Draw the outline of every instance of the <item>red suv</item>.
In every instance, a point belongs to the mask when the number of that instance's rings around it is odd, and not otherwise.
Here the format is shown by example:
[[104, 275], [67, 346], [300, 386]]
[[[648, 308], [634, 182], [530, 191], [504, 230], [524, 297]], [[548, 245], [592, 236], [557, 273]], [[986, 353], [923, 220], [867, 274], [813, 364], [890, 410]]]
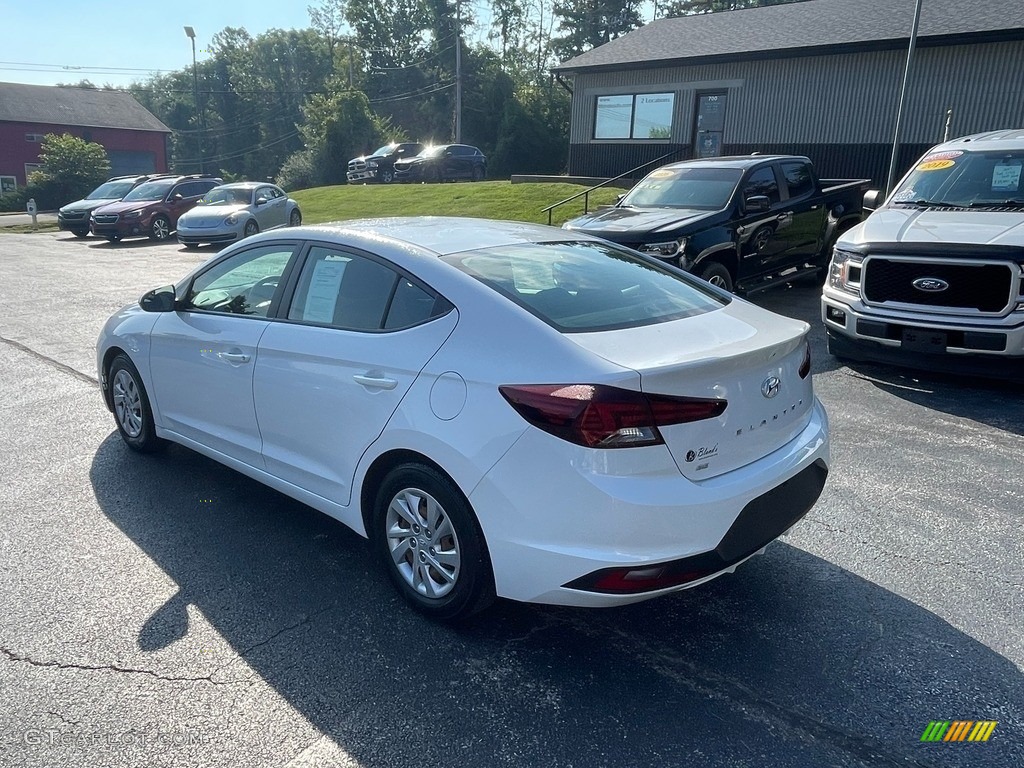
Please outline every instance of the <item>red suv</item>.
[[164, 176], [139, 185], [118, 202], [102, 206], [93, 211], [90, 218], [90, 229], [93, 234], [114, 242], [126, 237], [149, 237], [154, 240], [165, 240], [175, 231], [178, 219], [185, 212], [191, 209], [210, 189], [223, 183], [222, 179], [207, 175]]

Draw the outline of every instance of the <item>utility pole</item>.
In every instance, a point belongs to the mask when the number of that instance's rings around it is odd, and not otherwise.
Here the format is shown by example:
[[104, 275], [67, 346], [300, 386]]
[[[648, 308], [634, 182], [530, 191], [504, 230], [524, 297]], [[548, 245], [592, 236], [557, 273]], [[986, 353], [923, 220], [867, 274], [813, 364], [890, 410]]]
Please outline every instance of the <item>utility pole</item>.
[[900, 95], [896, 121], [891, 159], [885, 193], [886, 197], [892, 191], [895, 179], [899, 146], [901, 140], [902, 120], [912, 63], [917, 37], [922, 5], [922, 0], [916, 0], [915, 12], [911, 32], [903, 80]]
[[462, 78], [461, 55], [461, 11], [460, 4], [461, 0], [455, 0], [456, 10], [455, 70], [456, 78], [455, 110], [454, 121], [454, 139], [455, 143], [461, 143], [462, 117]]
[[196, 58], [195, 37], [195, 31], [193, 27], [189, 26], [184, 26], [185, 33], [191, 40], [192, 53], [195, 109], [198, 118], [197, 122], [200, 131], [198, 140], [199, 160], [200, 173], [205, 173], [206, 169], [203, 142], [205, 135], [205, 117], [204, 112], [201, 108], [199, 98]]

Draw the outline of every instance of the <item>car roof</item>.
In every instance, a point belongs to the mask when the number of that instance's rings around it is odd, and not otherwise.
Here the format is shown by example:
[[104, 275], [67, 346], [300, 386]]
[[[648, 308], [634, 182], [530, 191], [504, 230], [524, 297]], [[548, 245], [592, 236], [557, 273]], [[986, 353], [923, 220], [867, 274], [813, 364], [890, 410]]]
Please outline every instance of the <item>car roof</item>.
[[957, 138], [938, 145], [932, 148], [930, 152], [955, 149], [965, 151], [1018, 151], [1024, 149], [1024, 129], [1008, 129], [974, 134]]
[[483, 248], [539, 242], [559, 242], [597, 239], [587, 235], [538, 224], [523, 222], [462, 217], [418, 216], [414, 217], [395, 217], [341, 221], [309, 227], [305, 229], [343, 236], [351, 236], [368, 241], [385, 239], [394, 243], [405, 244], [428, 250], [439, 256]]
[[728, 156], [694, 159], [676, 162], [662, 167], [671, 169], [699, 167], [714, 168], [726, 168], [747, 169], [763, 163], [778, 161], [794, 160], [806, 162], [811, 162], [808, 158], [803, 156], [783, 155], [747, 155], [743, 156]]

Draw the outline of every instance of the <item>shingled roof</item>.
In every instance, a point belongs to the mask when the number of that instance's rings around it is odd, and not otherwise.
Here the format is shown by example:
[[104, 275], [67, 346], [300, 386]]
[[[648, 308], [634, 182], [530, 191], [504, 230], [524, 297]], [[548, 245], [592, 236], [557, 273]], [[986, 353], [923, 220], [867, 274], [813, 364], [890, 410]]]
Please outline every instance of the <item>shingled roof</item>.
[[[904, 47], [909, 39], [915, 4], [910, 0], [807, 0], [788, 4], [656, 20], [640, 28], [561, 64], [553, 70], [567, 73], [592, 70], [636, 68], [703, 60], [776, 57], [783, 51], [793, 55]], [[1024, 0], [924, 0], [918, 35], [920, 45], [966, 42], [987, 39], [1024, 39]]]
[[0, 82], [0, 121], [6, 121], [88, 127], [105, 127], [121, 129], [163, 132], [169, 133], [170, 129], [140, 104], [127, 91], [55, 86], [43, 86]]

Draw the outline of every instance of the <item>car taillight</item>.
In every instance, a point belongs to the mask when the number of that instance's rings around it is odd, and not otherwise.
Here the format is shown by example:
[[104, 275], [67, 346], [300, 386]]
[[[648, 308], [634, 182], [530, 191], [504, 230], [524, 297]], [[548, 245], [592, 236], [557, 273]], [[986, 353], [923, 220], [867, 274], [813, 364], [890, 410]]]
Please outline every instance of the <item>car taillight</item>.
[[501, 394], [527, 422], [551, 434], [570, 442], [592, 448], [618, 448], [654, 445], [665, 443], [657, 427], [691, 422], [717, 417], [727, 406], [727, 400], [654, 395], [602, 385], [576, 384], [555, 385], [509, 385], [498, 387]]
[[805, 378], [809, 375], [811, 368], [811, 358], [809, 342], [805, 349], [805, 354], [802, 362], [799, 368], [799, 374], [802, 379]]

